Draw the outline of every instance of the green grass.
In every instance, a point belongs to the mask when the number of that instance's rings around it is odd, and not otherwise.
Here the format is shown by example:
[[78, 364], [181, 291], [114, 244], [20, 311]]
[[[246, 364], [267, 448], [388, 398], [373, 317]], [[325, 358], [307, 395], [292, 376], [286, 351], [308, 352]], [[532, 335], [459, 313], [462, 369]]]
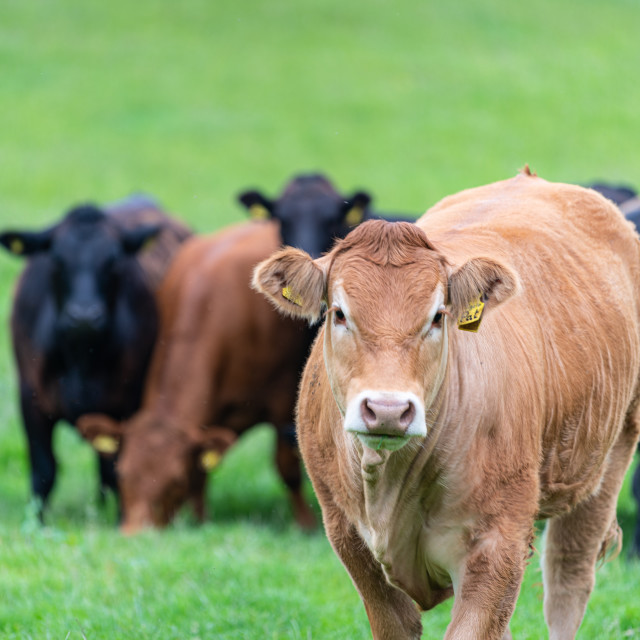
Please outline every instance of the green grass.
[[[442, 2], [359, 0], [209, 2], [205, 0], [157, 1], [5, 0], [0, 7], [0, 226], [39, 226], [54, 220], [75, 201], [113, 201], [136, 189], [151, 192], [200, 232], [244, 219], [233, 197], [242, 188], [257, 185], [273, 195], [294, 171], [326, 170], [341, 189], [370, 188], [380, 209], [419, 213], [447, 193], [510, 176], [527, 162], [545, 178], [576, 183], [601, 178], [640, 185], [638, 50], [639, 5], [635, 0], [517, 3], [506, 0]], [[194, 527], [186, 514], [168, 531], [124, 539], [113, 529], [114, 505], [97, 506], [93, 455], [72, 431], [60, 425], [55, 440], [62, 466], [46, 529], [36, 527], [29, 507], [24, 449], [6, 321], [20, 262], [2, 254], [0, 258], [0, 637], [5, 638], [99, 639], [238, 638], [344, 639], [369, 637], [368, 623], [357, 594], [321, 532], [304, 536], [292, 526], [286, 497], [271, 464], [273, 441], [268, 428], [254, 430], [226, 459], [211, 481], [209, 505], [214, 517], [205, 527]], [[640, 638], [640, 565], [627, 563], [624, 555], [600, 569], [580, 638]], [[515, 638], [545, 638], [537, 555], [528, 570], [512, 625]], [[425, 638], [443, 637], [450, 611], [450, 602], [424, 616]], [[620, 497], [619, 516], [629, 538], [635, 510], [626, 485]]]

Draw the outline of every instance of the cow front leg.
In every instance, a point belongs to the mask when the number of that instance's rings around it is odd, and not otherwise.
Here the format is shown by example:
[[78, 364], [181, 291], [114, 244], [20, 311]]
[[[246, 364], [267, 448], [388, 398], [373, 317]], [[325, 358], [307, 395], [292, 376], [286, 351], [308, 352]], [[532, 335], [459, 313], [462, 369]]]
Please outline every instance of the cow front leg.
[[43, 511], [54, 485], [56, 476], [56, 462], [52, 447], [52, 434], [56, 419], [45, 415], [37, 406], [35, 397], [30, 388], [25, 385], [21, 385], [20, 399], [22, 416], [26, 434], [31, 472], [31, 484], [32, 494], [39, 503], [38, 515], [41, 521], [43, 520]]
[[[528, 526], [523, 526], [519, 532], [513, 530], [507, 523], [505, 527], [497, 526], [477, 537], [466, 556], [460, 571], [454, 578], [454, 590], [455, 598], [452, 613], [452, 619], [445, 636], [445, 640], [506, 640], [510, 638], [509, 623], [515, 607], [525, 569], [532, 532], [533, 516]], [[510, 528], [512, 533], [504, 535]]]
[[393, 586], [388, 582], [379, 563], [374, 557], [354, 527], [347, 520], [341, 510], [332, 503], [329, 492], [316, 482], [314, 484], [322, 507], [326, 533], [333, 548], [347, 570], [364, 604], [371, 628], [374, 640], [418, 640], [421, 636], [422, 627], [420, 615], [417, 606], [407, 594]]
[[310, 507], [305, 500], [302, 489], [302, 470], [299, 450], [297, 444], [294, 425], [290, 424], [286, 428], [278, 429], [275, 458], [278, 471], [289, 491], [295, 520], [302, 529], [309, 530], [316, 527], [316, 519]]

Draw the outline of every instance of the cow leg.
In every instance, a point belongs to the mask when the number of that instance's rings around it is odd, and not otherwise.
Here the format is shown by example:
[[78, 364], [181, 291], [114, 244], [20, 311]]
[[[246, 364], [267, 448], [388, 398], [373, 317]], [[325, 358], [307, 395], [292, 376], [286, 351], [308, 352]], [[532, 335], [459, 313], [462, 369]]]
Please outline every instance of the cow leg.
[[454, 589], [455, 597], [451, 621], [444, 640], [460, 640], [474, 638], [485, 640], [509, 640], [511, 636], [508, 625], [515, 607], [525, 569], [532, 534], [533, 514], [522, 517], [519, 525], [511, 513], [490, 529], [482, 533], [470, 549], [459, 572], [454, 578]]
[[103, 456], [97, 455], [100, 481], [98, 496], [99, 504], [104, 507], [107, 490], [111, 490], [116, 498], [117, 504], [117, 518], [119, 524], [122, 520], [122, 513], [120, 501], [119, 490], [117, 481], [116, 462], [115, 458], [106, 458]]
[[190, 473], [190, 483], [189, 496], [193, 511], [198, 523], [204, 523], [206, 516], [205, 496], [206, 488], [207, 474], [197, 468], [193, 468]]
[[632, 487], [636, 503], [636, 522], [633, 541], [632, 542], [630, 553], [632, 557], [640, 558], [640, 465], [639, 463], [634, 472]]
[[386, 578], [379, 563], [373, 556], [363, 540], [341, 511], [331, 501], [328, 490], [323, 490], [319, 483], [314, 483], [323, 509], [323, 518], [327, 535], [334, 550], [347, 570], [364, 604], [371, 628], [374, 640], [418, 640], [421, 636], [422, 626], [419, 612], [417, 606], [409, 596], [389, 583]]
[[305, 500], [302, 490], [302, 472], [300, 458], [295, 432], [295, 427], [292, 423], [286, 429], [277, 429], [277, 438], [275, 458], [278, 471], [289, 491], [295, 519], [300, 527], [308, 530], [316, 527], [316, 519], [311, 509]]
[[32, 495], [39, 501], [39, 515], [41, 522], [43, 518], [43, 511], [55, 482], [56, 472], [56, 463], [52, 447], [52, 434], [56, 419], [46, 416], [36, 405], [30, 388], [25, 385], [21, 385], [20, 400], [23, 419], [27, 440], [30, 463]]
[[597, 561], [613, 546], [620, 541], [620, 533], [616, 518], [616, 507], [618, 495], [627, 469], [631, 461], [636, 445], [638, 433], [636, 421], [633, 415], [628, 415], [623, 429], [608, 456], [606, 469], [598, 491], [568, 514], [551, 519], [547, 524], [543, 557], [544, 609], [550, 640], [565, 640], [574, 638], [582, 621], [588, 600], [595, 583], [595, 570]]

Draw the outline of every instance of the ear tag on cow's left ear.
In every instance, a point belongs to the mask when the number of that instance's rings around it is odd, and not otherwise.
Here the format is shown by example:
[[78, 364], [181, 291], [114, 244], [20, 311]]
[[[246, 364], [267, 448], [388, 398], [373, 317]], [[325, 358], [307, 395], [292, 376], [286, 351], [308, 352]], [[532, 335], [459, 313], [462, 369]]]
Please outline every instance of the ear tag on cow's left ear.
[[345, 217], [345, 220], [349, 227], [354, 227], [361, 223], [363, 219], [364, 215], [364, 209], [358, 205], [354, 205], [348, 212]]
[[270, 218], [270, 214], [267, 208], [263, 204], [255, 203], [251, 205], [249, 210], [251, 219], [254, 220], [266, 220]]
[[22, 240], [16, 237], [17, 238], [12, 239], [9, 245], [9, 248], [12, 253], [19, 255], [23, 253], [24, 249], [24, 244]]
[[208, 472], [213, 470], [216, 466], [217, 467], [222, 458], [221, 454], [214, 450], [207, 450], [202, 453], [200, 457], [200, 463], [204, 470]]
[[93, 439], [91, 443], [94, 449], [100, 453], [107, 454], [113, 454], [117, 452], [119, 447], [118, 441], [114, 438], [110, 436], [104, 435], [99, 435]]
[[303, 301], [301, 297], [293, 292], [291, 288], [285, 285], [282, 290], [282, 296], [294, 304], [301, 307], [303, 305]]
[[482, 300], [482, 294], [479, 294], [469, 305], [458, 321], [458, 328], [461, 330], [473, 332], [477, 332], [480, 325], [485, 304]]

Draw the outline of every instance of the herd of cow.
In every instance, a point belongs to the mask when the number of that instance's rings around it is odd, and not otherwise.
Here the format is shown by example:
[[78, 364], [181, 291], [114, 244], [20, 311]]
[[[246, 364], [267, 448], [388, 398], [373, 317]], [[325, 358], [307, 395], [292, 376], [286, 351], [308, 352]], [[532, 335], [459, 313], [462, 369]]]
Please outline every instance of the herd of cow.
[[[323, 175], [294, 177], [276, 201], [250, 190], [239, 197], [253, 220], [207, 236], [196, 236], [147, 197], [133, 197], [102, 209], [90, 204], [74, 208], [57, 224], [42, 231], [4, 231], [0, 244], [28, 261], [16, 287], [11, 326], [33, 493], [44, 509], [57, 475], [51, 435], [58, 420], [73, 424], [98, 452], [101, 492], [112, 490], [119, 496], [123, 531], [168, 524], [181, 506], [190, 502], [198, 519], [204, 519], [206, 475], [247, 428], [267, 421], [276, 431], [275, 464], [289, 492], [296, 521], [303, 529], [315, 526], [314, 515], [302, 496], [299, 448], [319, 500], [328, 537], [361, 595], [375, 639], [419, 638], [420, 614], [453, 594], [455, 601], [446, 638], [511, 638], [508, 627], [532, 545], [535, 520], [548, 519], [543, 561], [544, 611], [551, 638], [574, 638], [593, 587], [596, 561], [620, 541], [615, 512], [618, 493], [637, 444], [640, 426], [635, 414], [640, 395], [640, 241], [633, 226], [640, 220], [640, 201], [634, 191], [594, 184], [592, 189], [546, 182], [525, 169], [515, 178], [447, 197], [417, 220], [373, 213], [369, 194], [341, 195]], [[640, 555], [640, 519], [631, 551]], [[634, 476], [634, 495], [640, 501], [640, 476]]]

